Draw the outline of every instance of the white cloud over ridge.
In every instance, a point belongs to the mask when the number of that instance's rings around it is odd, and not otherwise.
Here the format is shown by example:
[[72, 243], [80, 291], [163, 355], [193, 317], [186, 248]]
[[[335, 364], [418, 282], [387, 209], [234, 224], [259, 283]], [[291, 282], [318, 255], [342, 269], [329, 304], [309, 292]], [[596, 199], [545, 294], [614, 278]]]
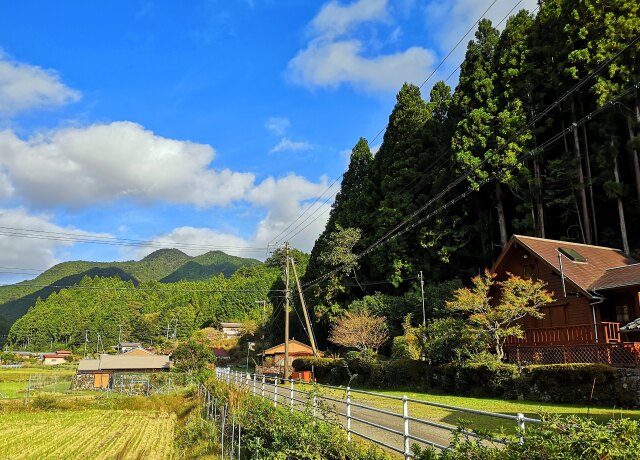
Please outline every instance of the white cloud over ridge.
[[[62, 248], [72, 246], [73, 242], [36, 238], [28, 238], [4, 235], [0, 235], [0, 267], [25, 267], [44, 270], [59, 262], [56, 256], [56, 251]], [[56, 232], [73, 233], [79, 236], [92, 237], [110, 235], [103, 233], [93, 233], [71, 228], [65, 228], [57, 225], [52, 222], [51, 216], [30, 214], [25, 208], [4, 209], [0, 208], [0, 227], [34, 230], [44, 232]], [[9, 273], [4, 274], [0, 273], [0, 282], [12, 282], [17, 281], [16, 276]], [[25, 279], [24, 275], [17, 278]], [[8, 229], [0, 229], [5, 232]]]
[[62, 106], [80, 99], [81, 95], [79, 91], [68, 87], [60, 81], [59, 75], [55, 71], [10, 60], [0, 49], [0, 115], [8, 117], [33, 109]]
[[236, 172], [226, 169], [216, 171], [208, 168], [215, 157], [215, 151], [207, 145], [164, 138], [132, 122], [114, 122], [107, 124], [96, 124], [86, 127], [73, 127], [45, 133], [36, 134], [25, 140], [21, 139], [10, 130], [0, 131], [0, 149], [4, 153], [0, 159], [0, 171], [4, 170], [16, 195], [38, 206], [58, 205], [68, 207], [82, 207], [126, 198], [144, 204], [160, 201], [182, 204], [192, 204], [199, 207], [222, 206], [243, 198], [254, 183], [254, 174]]
[[[251, 237], [245, 238], [237, 235], [208, 228], [186, 226], [178, 227], [167, 233], [154, 237], [158, 240], [180, 243], [227, 246], [232, 247], [223, 251], [230, 254], [245, 257], [251, 257], [264, 260], [266, 245], [279, 233], [286, 229], [293, 246], [307, 252], [311, 250], [315, 241], [326, 225], [331, 205], [321, 200], [317, 202], [313, 199], [325, 192], [329, 184], [325, 176], [317, 184], [299, 176], [291, 174], [281, 178], [268, 178], [252, 189], [246, 199], [255, 207], [267, 209], [267, 214], [259, 222]], [[142, 257], [152, 252], [153, 248], [136, 248], [135, 257]], [[201, 254], [203, 250], [191, 251], [187, 249], [180, 249], [191, 255]], [[288, 229], [289, 224], [306, 211], [304, 216]], [[329, 196], [337, 190], [338, 183], [325, 196]]]

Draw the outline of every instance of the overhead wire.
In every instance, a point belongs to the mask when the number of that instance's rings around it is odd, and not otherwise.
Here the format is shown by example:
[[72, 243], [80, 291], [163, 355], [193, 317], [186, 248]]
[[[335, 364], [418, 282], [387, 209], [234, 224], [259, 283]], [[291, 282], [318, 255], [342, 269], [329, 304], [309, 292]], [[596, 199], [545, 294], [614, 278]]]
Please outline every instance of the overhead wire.
[[[366, 249], [356, 256], [359, 259], [373, 250], [398, 232], [415, 217], [434, 203], [442, 198], [447, 192], [451, 190], [475, 171], [487, 164], [490, 159], [505, 148], [512, 140], [528, 129], [561, 104], [566, 99], [585, 85], [595, 77], [603, 69], [614, 61], [619, 57], [628, 49], [640, 41], [640, 34], [638, 34], [614, 55], [604, 61], [599, 65], [590, 73], [579, 81], [551, 104], [544, 109], [515, 134], [513, 135], [496, 150], [489, 152], [482, 161], [475, 166], [464, 173], [452, 182], [439, 193], [393, 228]], [[342, 265], [321, 276], [303, 285], [306, 287], [313, 285], [335, 272], [342, 269]], [[574, 129], [576, 123], [566, 129]], [[468, 191], [463, 194], [465, 196], [472, 192]], [[407, 230], [397, 234], [402, 234], [409, 230]], [[415, 228], [415, 224], [409, 228]], [[588, 116], [593, 116], [594, 112]], [[475, 190], [472, 186], [470, 190]]]
[[[436, 67], [422, 83], [418, 88], [422, 88], [436, 73], [439, 69], [454, 52], [463, 41], [495, 4], [498, 0], [493, 0], [489, 6], [472, 25], [456, 44], [439, 63]], [[277, 239], [276, 243], [286, 240], [288, 233], [285, 232], [311, 208], [307, 208], [304, 212], [291, 222], [288, 227], [283, 230], [275, 237], [269, 241], [269, 245]], [[314, 204], [318, 202], [333, 185], [344, 176], [344, 173], [337, 177], [333, 182], [316, 200]], [[369, 143], [373, 143], [384, 132], [388, 125], [385, 125], [373, 138]], [[508, 14], [509, 14], [524, 0], [519, 0], [517, 4], [511, 10]], [[507, 18], [506, 17], [499, 23], [501, 23]], [[284, 234], [286, 235], [281, 238], [279, 237]], [[318, 219], [319, 215], [314, 221]], [[337, 191], [334, 196], [338, 193]], [[309, 226], [308, 224], [305, 229]], [[329, 200], [327, 199], [325, 203]], [[299, 231], [296, 235], [300, 233]]]
[[[497, 0], [490, 5], [459, 41], [455, 46], [440, 63], [437, 67], [420, 86], [421, 89], [429, 80], [446, 60], [455, 50], [464, 39], [475, 27], [483, 18], [486, 14], [496, 2]], [[422, 189], [426, 183], [427, 179], [417, 174], [397, 193], [401, 193], [418, 181], [416, 186], [412, 187], [411, 193], [415, 193]], [[436, 169], [445, 165], [447, 161], [446, 155], [452, 152], [451, 146], [439, 154], [434, 161], [435, 164], [432, 164], [429, 169]], [[294, 234], [291, 233], [296, 230], [293, 229], [278, 241], [286, 239], [292, 239], [304, 231], [325, 213], [321, 213], [304, 227]], [[498, 26], [503, 23], [522, 2], [524, 0], [519, 0], [504, 16], [497, 25]], [[461, 66], [460, 63], [449, 75], [445, 81], [445, 83], [450, 79]], [[363, 231], [374, 226], [371, 223], [368, 227], [360, 229]], [[532, 14], [540, 8], [536, 7], [532, 12]], [[330, 210], [332, 208], [325, 208], [325, 212]], [[387, 129], [385, 125], [381, 132]], [[339, 190], [334, 193], [334, 197], [339, 191]], [[546, 65], [544, 70], [550, 65]], [[537, 87], [543, 83], [538, 83]], [[327, 204], [328, 198], [325, 202]]]

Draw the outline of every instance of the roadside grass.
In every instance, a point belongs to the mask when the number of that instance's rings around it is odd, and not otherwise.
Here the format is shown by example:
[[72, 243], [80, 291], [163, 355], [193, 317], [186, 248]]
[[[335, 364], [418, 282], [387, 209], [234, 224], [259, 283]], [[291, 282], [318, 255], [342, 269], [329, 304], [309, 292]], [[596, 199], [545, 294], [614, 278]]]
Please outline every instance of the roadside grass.
[[[521, 413], [530, 418], [538, 418], [543, 414], [588, 416], [598, 422], [602, 423], [615, 418], [627, 418], [640, 420], [640, 410], [600, 406], [596, 406], [589, 408], [585, 405], [563, 404], [521, 400], [507, 400], [496, 398], [483, 398], [448, 395], [436, 392], [420, 392], [405, 390], [384, 390], [363, 388], [356, 389], [400, 398], [406, 396], [411, 399], [439, 404], [510, 415]], [[489, 416], [431, 406], [415, 402], [409, 402], [409, 416], [438, 422], [456, 427], [462, 421], [468, 421], [471, 428], [475, 430], [487, 430], [494, 433], [516, 434], [516, 422]], [[402, 414], [402, 401], [351, 391], [351, 401], [358, 404], [363, 404], [397, 413]], [[344, 400], [346, 396], [346, 389], [320, 387], [318, 394]], [[311, 392], [314, 385], [306, 384], [296, 384], [296, 388]], [[288, 384], [282, 386], [284, 395], [288, 395]]]
[[173, 443], [176, 420], [176, 414], [157, 411], [138, 411], [89, 409], [62, 411], [58, 410], [46, 411], [29, 411], [5, 413], [2, 418], [2, 429], [4, 442], [0, 444], [0, 458], [25, 459], [125, 458], [138, 459], [170, 459], [176, 456]]

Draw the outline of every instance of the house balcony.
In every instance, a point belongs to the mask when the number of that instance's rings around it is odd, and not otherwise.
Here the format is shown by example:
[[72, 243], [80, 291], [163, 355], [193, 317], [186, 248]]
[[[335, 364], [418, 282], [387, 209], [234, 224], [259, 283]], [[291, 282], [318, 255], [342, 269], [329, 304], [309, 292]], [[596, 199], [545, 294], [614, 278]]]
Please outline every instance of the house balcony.
[[523, 338], [509, 337], [504, 345], [509, 346], [514, 345], [523, 346], [550, 346], [559, 345], [598, 344], [612, 344], [621, 342], [620, 333], [620, 323], [616, 322], [602, 322], [595, 325], [588, 324], [568, 326], [535, 328], [525, 329]]

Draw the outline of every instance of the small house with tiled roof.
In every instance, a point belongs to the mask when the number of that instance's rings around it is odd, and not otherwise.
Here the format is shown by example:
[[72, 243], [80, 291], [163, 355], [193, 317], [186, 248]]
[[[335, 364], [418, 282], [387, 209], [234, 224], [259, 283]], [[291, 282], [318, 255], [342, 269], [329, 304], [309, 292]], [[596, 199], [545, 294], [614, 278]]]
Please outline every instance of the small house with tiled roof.
[[524, 317], [520, 322], [524, 332], [524, 338], [510, 338], [505, 348], [509, 360], [513, 362], [604, 362], [614, 364], [633, 364], [637, 362], [635, 341], [640, 340], [640, 329], [624, 327], [640, 317], [640, 263], [618, 249], [518, 235], [514, 235], [506, 246], [492, 269], [498, 280], [505, 279], [509, 274], [540, 279], [546, 283], [546, 287], [553, 295], [554, 301], [542, 308], [543, 318]]

